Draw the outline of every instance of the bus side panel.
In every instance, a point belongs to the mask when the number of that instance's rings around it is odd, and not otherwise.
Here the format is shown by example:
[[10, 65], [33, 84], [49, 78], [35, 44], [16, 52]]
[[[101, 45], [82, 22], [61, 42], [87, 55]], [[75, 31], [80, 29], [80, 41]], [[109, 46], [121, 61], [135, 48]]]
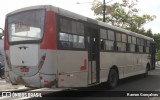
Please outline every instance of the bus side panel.
[[104, 82], [107, 81], [110, 68], [113, 66], [116, 66], [118, 68], [119, 78], [120, 79], [131, 76], [140, 74], [145, 73], [147, 62], [148, 64], [149, 59], [147, 58], [148, 56], [148, 54], [143, 54], [127, 53], [122, 53], [106, 52], [101, 52], [100, 55], [100, 68], [101, 66], [100, 75], [100, 82]]
[[150, 59], [149, 58], [150, 54], [142, 54], [142, 67], [143, 65], [142, 70], [145, 72], [147, 65], [148, 62], [150, 65]]
[[100, 82], [103, 82], [108, 80], [108, 75], [111, 67], [113, 66], [117, 66], [118, 68], [119, 73], [119, 77], [121, 78], [123, 77], [124, 65], [126, 65], [126, 63], [125, 63], [126, 61], [121, 61], [126, 59], [126, 55], [120, 53], [108, 52], [101, 52], [100, 55]]
[[135, 54], [131, 53], [126, 53], [122, 55], [126, 55], [126, 56], [125, 60], [123, 57], [123, 61], [127, 62], [125, 63], [127, 64], [122, 66], [124, 66], [124, 74], [123, 78], [130, 76], [132, 76], [136, 66], [135, 63], [136, 58]]
[[40, 77], [41, 81], [40, 80], [41, 86], [42, 87], [56, 87], [57, 83], [56, 84], [57, 80], [57, 77], [56, 79], [57, 73], [57, 65], [58, 67], [57, 58], [57, 50], [41, 50], [39, 55], [40, 55], [39, 59], [40, 57], [39, 63], [41, 62], [42, 58], [45, 59], [43, 65], [40, 70], [39, 73], [40, 73]]
[[58, 87], [86, 87], [88, 84], [88, 53], [85, 51], [75, 51], [63, 50], [59, 50], [57, 51], [58, 59]]
[[44, 55], [45, 56], [45, 60], [43, 66], [40, 70], [39, 72], [41, 73], [48, 74], [57, 74], [57, 65], [58, 67], [57, 62], [57, 52], [56, 51], [58, 50], [41, 50], [41, 53], [39, 58], [41, 59]]
[[7, 62], [6, 57], [10, 58], [7, 56], [9, 55], [9, 51], [7, 49], [5, 52], [4, 60], [5, 66], [4, 64], [5, 68], [5, 78], [6, 82], [10, 83], [11, 81], [9, 74], [9, 71], [11, 71], [11, 66], [10, 66], [6, 63], [9, 62], [10, 59], [9, 58]]
[[142, 59], [141, 54], [134, 54], [133, 57], [135, 58], [134, 61], [134, 72], [132, 72], [134, 76], [134, 74], [139, 74], [140, 69], [142, 66], [141, 59], [141, 57]]

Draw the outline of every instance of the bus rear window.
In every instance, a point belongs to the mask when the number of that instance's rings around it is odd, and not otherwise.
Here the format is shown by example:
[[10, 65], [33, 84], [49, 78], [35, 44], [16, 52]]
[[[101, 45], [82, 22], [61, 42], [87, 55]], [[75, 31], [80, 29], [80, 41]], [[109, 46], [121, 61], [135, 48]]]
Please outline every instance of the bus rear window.
[[11, 42], [22, 41], [39, 40], [41, 39], [43, 35], [44, 23], [45, 14], [45, 10], [44, 10], [40, 9], [42, 10], [35, 10], [27, 11], [15, 14], [8, 17], [8, 27], [9, 41]]

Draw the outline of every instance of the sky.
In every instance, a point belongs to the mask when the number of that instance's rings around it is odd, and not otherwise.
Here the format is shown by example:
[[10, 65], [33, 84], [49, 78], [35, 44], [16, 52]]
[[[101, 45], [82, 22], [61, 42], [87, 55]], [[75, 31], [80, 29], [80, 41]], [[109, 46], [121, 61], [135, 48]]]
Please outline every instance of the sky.
[[[55, 6], [71, 11], [87, 17], [93, 18], [93, 19], [97, 17], [93, 15], [95, 14], [91, 10], [91, 3], [86, 3], [89, 2], [93, 2], [93, 0], [2, 0], [0, 4], [0, 27], [3, 28], [4, 28], [5, 18], [6, 14], [15, 10], [18, 9], [30, 6], [41, 5], [51, 5]], [[154, 21], [150, 22], [145, 25], [144, 26], [145, 29], [152, 29], [152, 32], [155, 33], [160, 33], [160, 0], [138, 0], [138, 3], [137, 8], [140, 9], [140, 14], [143, 14], [156, 15], [156, 19]], [[109, 3], [119, 2], [122, 0], [114, 0]], [[82, 4], [77, 4], [77, 2], [79, 2]], [[111, 0], [106, 0], [106, 2], [109, 1]], [[100, 0], [98, 1], [102, 1], [104, 0]]]

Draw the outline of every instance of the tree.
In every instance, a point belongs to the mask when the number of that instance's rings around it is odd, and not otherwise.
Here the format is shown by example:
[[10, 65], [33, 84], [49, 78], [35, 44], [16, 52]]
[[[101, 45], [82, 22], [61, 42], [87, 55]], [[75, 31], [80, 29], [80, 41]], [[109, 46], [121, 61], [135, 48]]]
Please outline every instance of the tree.
[[156, 60], [159, 61], [160, 61], [160, 50], [158, 50], [156, 54]]
[[[130, 0], [132, 1], [128, 0], [122, 0], [122, 3], [116, 3], [112, 4], [109, 6], [106, 5], [106, 22], [116, 26], [130, 30], [135, 32], [140, 30], [142, 29], [143, 31], [143, 26], [144, 24], [149, 22], [155, 19], [156, 17], [157, 16], [145, 14], [140, 16], [139, 14], [138, 16], [139, 9], [136, 8], [137, 2], [138, 1]], [[98, 16], [96, 19], [102, 21], [103, 10], [103, 6], [102, 2], [98, 1], [99, 0], [94, 0], [94, 4], [93, 2], [91, 10], [93, 10], [95, 15]]]
[[[160, 53], [160, 33], [156, 34], [153, 35], [153, 37], [155, 42], [155, 45], [156, 45], [156, 51]], [[160, 58], [160, 54], [158, 54], [159, 55], [159, 58]], [[159, 60], [160, 60], [160, 59]]]

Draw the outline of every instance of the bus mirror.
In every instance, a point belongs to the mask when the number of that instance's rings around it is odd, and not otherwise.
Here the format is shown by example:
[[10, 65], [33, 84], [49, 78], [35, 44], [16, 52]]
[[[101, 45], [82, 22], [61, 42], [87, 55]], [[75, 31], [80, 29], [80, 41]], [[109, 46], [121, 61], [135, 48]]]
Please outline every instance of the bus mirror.
[[0, 30], [0, 39], [4, 39], [4, 31], [1, 27]]

